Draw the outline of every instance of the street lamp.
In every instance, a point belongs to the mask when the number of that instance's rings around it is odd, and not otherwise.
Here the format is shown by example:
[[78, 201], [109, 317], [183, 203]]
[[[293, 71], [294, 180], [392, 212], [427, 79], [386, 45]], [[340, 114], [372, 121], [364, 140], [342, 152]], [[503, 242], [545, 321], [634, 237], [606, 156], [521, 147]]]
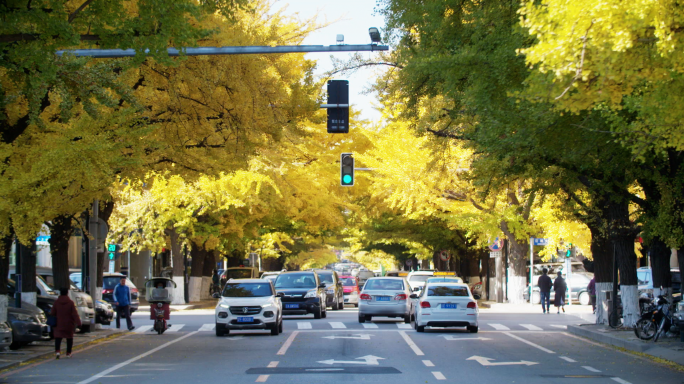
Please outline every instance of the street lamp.
[[373, 44], [377, 44], [381, 42], [381, 35], [378, 28], [374, 27], [370, 27], [372, 28], [369, 28], [369, 33], [371, 40]]

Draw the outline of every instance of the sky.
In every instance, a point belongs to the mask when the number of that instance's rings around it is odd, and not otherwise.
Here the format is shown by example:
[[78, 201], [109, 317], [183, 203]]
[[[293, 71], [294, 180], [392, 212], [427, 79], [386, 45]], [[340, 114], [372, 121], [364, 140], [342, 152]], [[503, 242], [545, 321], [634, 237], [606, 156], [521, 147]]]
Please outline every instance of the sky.
[[[277, 0], [274, 5], [275, 9], [285, 8], [284, 14], [291, 15], [298, 14], [301, 20], [305, 20], [315, 16], [318, 11], [320, 23], [328, 22], [332, 24], [314, 32], [306, 38], [302, 44], [307, 45], [336, 45], [336, 38], [337, 34], [344, 34], [344, 44], [370, 44], [370, 38], [368, 34], [368, 28], [375, 27], [382, 29], [384, 25], [384, 18], [378, 15], [374, 15], [375, 0]], [[351, 75], [335, 77], [336, 80], [349, 80], [350, 94], [350, 103], [353, 109], [360, 110], [362, 119], [367, 119], [373, 121], [379, 121], [381, 114], [372, 107], [378, 101], [375, 94], [362, 95], [362, 91], [372, 83], [376, 69], [362, 69]], [[320, 75], [332, 68], [330, 54], [339, 59], [346, 59], [351, 53], [328, 53], [310, 53], [306, 55], [308, 59], [314, 59], [318, 61], [316, 74]], [[378, 53], [365, 52], [362, 54], [372, 57]]]

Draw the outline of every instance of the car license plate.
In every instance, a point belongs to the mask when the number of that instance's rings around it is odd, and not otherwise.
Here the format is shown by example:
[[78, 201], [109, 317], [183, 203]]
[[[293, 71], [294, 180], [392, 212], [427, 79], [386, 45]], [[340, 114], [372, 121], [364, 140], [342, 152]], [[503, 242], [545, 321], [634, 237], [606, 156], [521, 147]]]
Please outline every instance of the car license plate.
[[376, 296], [376, 301], [390, 301], [390, 297], [388, 296]]
[[253, 318], [254, 317], [238, 317], [237, 320], [238, 323], [249, 323], [254, 321]]
[[287, 309], [299, 309], [299, 304], [286, 304], [285, 307]]
[[455, 309], [457, 308], [457, 304], [453, 303], [445, 303], [441, 304], [442, 308], [447, 309]]

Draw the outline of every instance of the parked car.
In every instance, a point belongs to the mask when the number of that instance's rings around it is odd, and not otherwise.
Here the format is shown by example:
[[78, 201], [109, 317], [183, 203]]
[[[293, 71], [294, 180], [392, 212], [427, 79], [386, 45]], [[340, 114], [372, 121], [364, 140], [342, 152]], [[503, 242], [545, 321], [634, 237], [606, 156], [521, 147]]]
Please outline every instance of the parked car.
[[[414, 327], [417, 332], [424, 332], [425, 327], [466, 327], [469, 332], [474, 333], [478, 333], [478, 308], [477, 303], [466, 284], [458, 283], [440, 283], [428, 283], [423, 290], [419, 298], [419, 304], [415, 309], [414, 315], [415, 319]], [[415, 298], [417, 294], [412, 294], [411, 297]]]
[[8, 300], [8, 321], [12, 329], [12, 342], [9, 349], [15, 350], [34, 341], [44, 341], [50, 339], [48, 326], [46, 324], [46, 316], [40, 308], [25, 302], [21, 302], [21, 308], [15, 308], [15, 300]]
[[410, 287], [406, 280], [402, 277], [376, 277], [368, 279], [359, 297], [359, 308], [358, 319], [361, 324], [367, 321], [371, 321], [373, 316], [399, 317], [403, 318], [405, 323], [411, 323], [412, 303], [409, 297], [411, 294]]
[[266, 329], [271, 331], [271, 335], [277, 335], [283, 331], [282, 322], [283, 311], [280, 297], [278, 297], [272, 283], [265, 279], [232, 279], [227, 282], [222, 291], [221, 298], [215, 308], [216, 336], [221, 336], [229, 334], [230, 330], [257, 329]]
[[346, 276], [342, 275], [344, 276], [339, 276], [340, 281], [342, 284], [345, 304], [352, 304], [356, 307], [358, 307], [359, 299], [359, 289], [358, 278], [351, 276]]
[[315, 319], [318, 319], [327, 317], [326, 302], [326, 286], [320, 280], [317, 273], [313, 271], [295, 271], [291, 272], [284, 272], [279, 275], [275, 282], [275, 289], [282, 302], [284, 315], [313, 314]]
[[[589, 295], [587, 291], [587, 287], [594, 274], [583, 272], [575, 272], [570, 275], [570, 280], [566, 279], [566, 283], [572, 291], [571, 296], [572, 301], [577, 301], [582, 305], [589, 305], [591, 304]], [[541, 300], [538, 286], [532, 286], [532, 297], [531, 304], [540, 304]], [[553, 302], [555, 298], [555, 293], [552, 287], [550, 294], [550, 301]], [[525, 300], [529, 300], [529, 289], [526, 289], [523, 295]], [[555, 278], [551, 276], [553, 281]]]
[[[642, 267], [637, 269], [638, 287], [639, 293], [646, 293], [652, 296], [653, 294], [653, 282], [652, 269], [647, 267]], [[681, 293], [681, 274], [679, 268], [671, 268], [670, 271], [671, 275], [672, 289], [673, 294]]]
[[12, 335], [12, 329], [9, 322], [0, 323], [0, 351], [1, 351], [11, 346], [13, 340]]
[[344, 290], [338, 276], [337, 272], [330, 270], [316, 270], [320, 280], [326, 287], [326, 307], [331, 307], [333, 311], [337, 310], [344, 309]]
[[105, 325], [109, 325], [113, 319], [114, 315], [114, 311], [111, 304], [103, 300], [96, 300], [95, 307], [95, 317], [96, 323]]
[[[37, 306], [47, 315], [51, 310], [53, 305], [56, 300], [57, 296], [52, 293], [52, 291], [48, 291], [50, 295], [45, 295], [41, 294], [39, 287], [38, 289], [39, 291], [37, 295]], [[10, 301], [15, 296], [16, 290], [16, 282], [12, 279], [8, 278], [7, 288]], [[37, 278], [37, 284], [45, 284], [41, 279]]]

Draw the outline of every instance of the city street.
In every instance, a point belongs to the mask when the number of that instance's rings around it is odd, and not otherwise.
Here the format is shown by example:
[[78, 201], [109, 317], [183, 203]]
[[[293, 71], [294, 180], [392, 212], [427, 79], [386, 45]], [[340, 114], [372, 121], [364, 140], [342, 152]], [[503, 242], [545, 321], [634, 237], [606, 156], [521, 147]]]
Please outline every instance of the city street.
[[472, 334], [459, 330], [429, 329], [419, 334], [408, 324], [390, 319], [381, 318], [370, 323], [358, 324], [356, 309], [348, 308], [343, 311], [329, 311], [326, 319], [314, 320], [311, 316], [286, 318], [283, 335], [273, 336], [266, 332], [236, 331], [225, 337], [215, 337], [213, 310], [176, 311], [171, 316], [172, 329], [161, 336], [149, 331], [151, 321], [146, 313], [134, 314], [133, 319], [137, 330], [128, 335], [75, 352], [72, 359], [50, 360], [10, 372], [0, 377], [2, 383], [113, 383], [117, 382], [156, 383], [224, 382], [239, 383], [265, 382], [272, 383], [328, 382], [429, 383], [445, 380], [451, 382], [518, 383], [580, 382], [589, 384], [610, 382], [625, 383], [682, 383], [681, 373], [648, 360], [601, 346], [565, 333], [566, 325], [587, 323], [575, 314], [527, 314], [480, 312], [480, 333]]

